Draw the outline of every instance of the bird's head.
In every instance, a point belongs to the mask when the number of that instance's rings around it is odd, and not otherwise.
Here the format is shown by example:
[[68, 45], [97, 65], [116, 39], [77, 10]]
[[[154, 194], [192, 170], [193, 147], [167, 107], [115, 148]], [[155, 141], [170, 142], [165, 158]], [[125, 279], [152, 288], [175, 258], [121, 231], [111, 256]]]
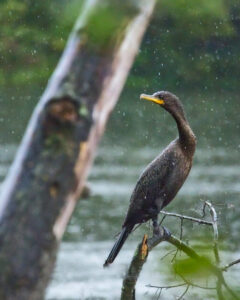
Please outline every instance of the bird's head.
[[177, 96], [167, 91], [158, 91], [152, 95], [142, 94], [140, 95], [140, 99], [151, 101], [161, 106], [168, 111], [173, 114], [180, 113], [183, 117], [184, 115], [183, 107]]

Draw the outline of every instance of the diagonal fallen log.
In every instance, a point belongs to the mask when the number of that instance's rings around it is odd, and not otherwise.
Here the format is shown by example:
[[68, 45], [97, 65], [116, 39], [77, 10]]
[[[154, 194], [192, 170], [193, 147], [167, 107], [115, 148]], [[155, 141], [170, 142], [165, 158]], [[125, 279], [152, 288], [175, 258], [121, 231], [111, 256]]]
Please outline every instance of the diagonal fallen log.
[[39, 102], [33, 114], [13, 164], [5, 181], [0, 199], [0, 299], [42, 299], [54, 265], [57, 248], [82, 189], [93, 160], [97, 145], [102, 134], [108, 117], [118, 98], [137, 51], [154, 6], [155, 0], [127, 1], [123, 2], [114, 0], [92, 0], [87, 2], [68, 41], [66, 48], [45, 92]]

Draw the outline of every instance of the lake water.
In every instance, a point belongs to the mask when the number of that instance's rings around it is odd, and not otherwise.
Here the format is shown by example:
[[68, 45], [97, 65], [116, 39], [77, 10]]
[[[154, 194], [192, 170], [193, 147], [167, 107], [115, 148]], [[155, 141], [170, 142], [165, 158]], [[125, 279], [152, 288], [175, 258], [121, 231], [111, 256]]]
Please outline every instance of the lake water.
[[[135, 95], [125, 92], [111, 117], [88, 180], [91, 191], [91, 197], [79, 201], [61, 245], [52, 281], [46, 293], [46, 300], [109, 299], [119, 299], [123, 277], [128, 267], [135, 250], [144, 233], [151, 235], [150, 224], [143, 225], [133, 233], [127, 241], [113, 265], [104, 270], [102, 265], [114, 242], [114, 237], [119, 231], [127, 209], [130, 196], [139, 175], [144, 168], [177, 134], [175, 123], [167, 113], [153, 104], [138, 100], [138, 91]], [[239, 204], [240, 198], [240, 118], [240, 103], [237, 95], [220, 93], [211, 94], [194, 91], [190, 94], [178, 93], [184, 104], [189, 121], [199, 140], [192, 170], [186, 182], [174, 201], [165, 210], [201, 218], [201, 208], [205, 200], [212, 201], [218, 213], [220, 255], [223, 265], [239, 257], [240, 208]], [[30, 112], [36, 101], [36, 96], [29, 100], [12, 98], [8, 103], [1, 100], [3, 108], [0, 114], [2, 128], [0, 152], [0, 175], [3, 179], [13, 158]], [[163, 242], [151, 252], [143, 269], [137, 285], [137, 299], [157, 299], [156, 289], [147, 287], [148, 283], [159, 287], [183, 282], [171, 273], [172, 265], [171, 261], [172, 253], [165, 259], [161, 259], [172, 247]], [[188, 241], [197, 251], [211, 253], [212, 241], [212, 230], [208, 227], [184, 221], [183, 228], [183, 239]], [[216, 299], [211, 293], [196, 289], [190, 289], [185, 299]], [[164, 223], [174, 235], [180, 236], [180, 221], [169, 216]], [[240, 270], [240, 265], [232, 268], [226, 275], [230, 286], [236, 286], [237, 275]], [[172, 299], [183, 292], [185, 288], [164, 290], [160, 299]], [[17, 107], [22, 105], [27, 109], [19, 111]], [[139, 91], [139, 93], [153, 91]]]

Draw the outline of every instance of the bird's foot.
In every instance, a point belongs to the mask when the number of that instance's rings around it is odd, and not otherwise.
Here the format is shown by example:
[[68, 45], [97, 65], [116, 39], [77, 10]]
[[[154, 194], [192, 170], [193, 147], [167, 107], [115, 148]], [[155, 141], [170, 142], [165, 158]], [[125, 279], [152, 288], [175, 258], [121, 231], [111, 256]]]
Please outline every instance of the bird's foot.
[[167, 239], [170, 238], [171, 234], [171, 232], [165, 227], [161, 225], [160, 225], [156, 222], [157, 223], [153, 223], [153, 236], [163, 236]]
[[160, 233], [160, 227], [158, 223], [157, 219], [153, 219], [153, 235], [159, 235]]
[[158, 226], [156, 227], [154, 227], [153, 230], [153, 235], [159, 236], [160, 234], [160, 227]]
[[163, 234], [167, 239], [171, 237], [171, 233], [165, 226], [161, 226], [163, 230]]

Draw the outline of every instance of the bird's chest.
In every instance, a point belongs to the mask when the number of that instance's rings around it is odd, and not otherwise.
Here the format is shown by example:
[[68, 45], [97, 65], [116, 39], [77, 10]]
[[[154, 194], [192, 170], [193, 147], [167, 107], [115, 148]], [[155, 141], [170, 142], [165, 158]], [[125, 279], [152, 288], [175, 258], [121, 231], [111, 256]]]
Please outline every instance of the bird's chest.
[[168, 159], [162, 161], [161, 165], [157, 164], [153, 167], [148, 179], [151, 184], [146, 187], [146, 196], [150, 198], [160, 198], [165, 201], [169, 202], [176, 194], [183, 184], [185, 180], [189, 173], [191, 166], [190, 162], [182, 155], [174, 154]]
[[191, 162], [188, 160], [183, 156], [177, 156], [172, 159], [170, 164], [169, 164], [164, 177], [159, 177], [158, 186], [158, 195], [156, 195], [157, 199], [159, 196], [164, 202], [164, 206], [168, 204], [175, 196], [185, 181], [190, 171], [191, 167]]

